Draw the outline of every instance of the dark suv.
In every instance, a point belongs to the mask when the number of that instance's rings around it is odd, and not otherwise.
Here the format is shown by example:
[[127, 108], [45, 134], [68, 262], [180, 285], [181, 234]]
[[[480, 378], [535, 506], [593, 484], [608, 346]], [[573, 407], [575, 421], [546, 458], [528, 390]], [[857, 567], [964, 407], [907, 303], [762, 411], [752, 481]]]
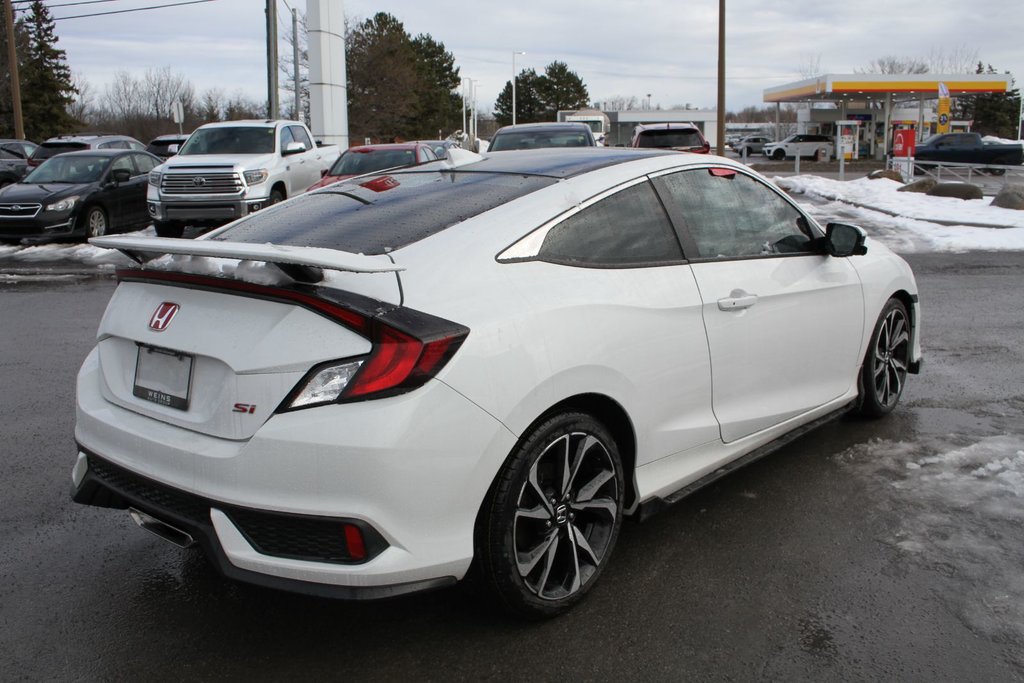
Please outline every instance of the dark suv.
[[637, 125], [633, 134], [630, 146], [637, 148], [669, 149], [695, 153], [710, 153], [710, 146], [700, 130], [694, 123], [658, 123]]
[[141, 151], [146, 151], [146, 146], [134, 138], [128, 136], [102, 133], [78, 133], [52, 137], [39, 145], [28, 160], [28, 165], [30, 169], [38, 166], [47, 159], [60, 153], [94, 149], [117, 149]]
[[586, 124], [574, 122], [543, 122], [512, 125], [499, 128], [491, 139], [487, 152], [544, 148], [595, 147], [596, 143], [591, 130]]

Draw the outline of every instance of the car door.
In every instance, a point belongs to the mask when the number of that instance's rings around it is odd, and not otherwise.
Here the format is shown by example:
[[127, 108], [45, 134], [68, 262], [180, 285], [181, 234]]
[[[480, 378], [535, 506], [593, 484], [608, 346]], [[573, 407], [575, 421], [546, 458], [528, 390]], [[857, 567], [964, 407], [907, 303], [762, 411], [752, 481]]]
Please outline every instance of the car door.
[[723, 441], [732, 442], [826, 404], [849, 391], [856, 375], [863, 329], [863, 304], [860, 280], [848, 260], [824, 255], [819, 246], [820, 231], [789, 201], [760, 179], [726, 168], [706, 167], [662, 175], [655, 180], [676, 223], [681, 225], [683, 242], [702, 300], [703, 319], [711, 355], [714, 412], [719, 422]]
[[302, 126], [294, 125], [288, 127], [293, 140], [302, 143], [305, 147], [305, 151], [295, 156], [301, 159], [301, 183], [292, 192], [304, 191], [313, 184], [320, 180], [320, 171], [322, 167], [320, 158], [321, 153]]

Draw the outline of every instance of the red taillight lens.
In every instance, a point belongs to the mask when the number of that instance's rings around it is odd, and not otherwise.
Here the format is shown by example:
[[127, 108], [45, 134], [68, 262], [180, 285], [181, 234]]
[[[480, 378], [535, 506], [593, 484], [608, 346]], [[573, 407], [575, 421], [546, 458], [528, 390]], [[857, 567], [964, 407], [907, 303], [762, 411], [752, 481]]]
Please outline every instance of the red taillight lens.
[[344, 524], [344, 534], [349, 556], [353, 560], [360, 561], [365, 560], [367, 555], [364, 541], [361, 530], [356, 526], [352, 524]]

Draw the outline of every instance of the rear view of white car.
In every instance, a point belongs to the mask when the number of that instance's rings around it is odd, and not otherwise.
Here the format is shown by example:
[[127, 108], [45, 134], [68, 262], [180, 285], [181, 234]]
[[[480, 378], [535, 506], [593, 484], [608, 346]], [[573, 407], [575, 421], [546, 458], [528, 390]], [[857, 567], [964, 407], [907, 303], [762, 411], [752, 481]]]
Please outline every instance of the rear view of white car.
[[572, 608], [594, 585], [610, 559], [624, 516], [645, 516], [832, 417], [854, 409], [878, 417], [892, 410], [920, 361], [918, 292], [908, 265], [854, 226], [833, 224], [825, 231], [782, 193], [742, 165], [714, 156], [593, 148], [530, 151], [432, 164], [344, 181], [249, 216], [197, 240], [113, 236], [93, 241], [135, 257], [140, 267], [124, 270], [79, 377], [75, 501], [127, 510], [140, 525], [182, 546], [198, 543], [225, 576], [272, 587], [345, 598], [383, 597], [454, 584], [476, 565], [500, 603], [520, 615], [551, 616]]

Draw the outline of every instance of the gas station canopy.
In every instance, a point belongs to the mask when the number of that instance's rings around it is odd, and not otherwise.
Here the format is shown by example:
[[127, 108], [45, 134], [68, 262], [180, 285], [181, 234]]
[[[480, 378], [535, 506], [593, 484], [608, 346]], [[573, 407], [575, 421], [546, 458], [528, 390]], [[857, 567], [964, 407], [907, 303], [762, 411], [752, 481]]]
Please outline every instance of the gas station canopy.
[[937, 98], [940, 82], [948, 88], [950, 96], [990, 93], [1005, 93], [1011, 89], [1010, 76], [993, 74], [825, 74], [820, 76], [767, 89], [763, 91], [763, 102], [769, 103], [814, 102], [832, 102], [877, 100], [904, 101]]

